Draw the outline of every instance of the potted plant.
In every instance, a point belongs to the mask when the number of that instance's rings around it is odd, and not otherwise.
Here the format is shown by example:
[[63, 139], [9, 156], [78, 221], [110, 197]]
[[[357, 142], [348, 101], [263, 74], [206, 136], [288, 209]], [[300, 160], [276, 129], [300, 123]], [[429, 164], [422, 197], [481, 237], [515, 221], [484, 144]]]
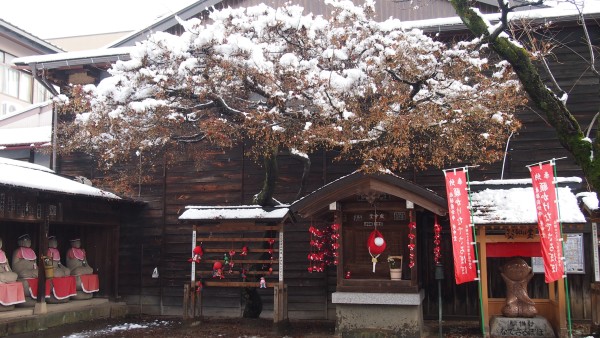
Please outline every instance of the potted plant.
[[390, 269], [390, 276], [391, 280], [401, 280], [402, 268], [402, 256], [388, 256], [387, 261], [389, 265]]

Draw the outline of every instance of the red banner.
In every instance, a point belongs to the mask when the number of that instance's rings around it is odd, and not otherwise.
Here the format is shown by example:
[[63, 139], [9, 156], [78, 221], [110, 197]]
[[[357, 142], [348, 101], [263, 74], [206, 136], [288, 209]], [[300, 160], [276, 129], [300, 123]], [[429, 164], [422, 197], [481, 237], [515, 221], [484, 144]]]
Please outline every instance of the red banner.
[[557, 195], [554, 183], [553, 165], [549, 163], [542, 165], [537, 165], [529, 167], [531, 174], [536, 206], [536, 210], [538, 221], [538, 231], [539, 231], [545, 274], [545, 282], [549, 283], [563, 278], [564, 272], [564, 263], [562, 246], [560, 225], [558, 215]]
[[473, 236], [471, 228], [471, 216], [469, 206], [469, 200], [466, 176], [464, 169], [458, 169], [453, 171], [446, 171], [445, 174], [452, 239], [453, 252], [456, 284], [473, 281], [477, 278], [477, 271], [474, 257]]

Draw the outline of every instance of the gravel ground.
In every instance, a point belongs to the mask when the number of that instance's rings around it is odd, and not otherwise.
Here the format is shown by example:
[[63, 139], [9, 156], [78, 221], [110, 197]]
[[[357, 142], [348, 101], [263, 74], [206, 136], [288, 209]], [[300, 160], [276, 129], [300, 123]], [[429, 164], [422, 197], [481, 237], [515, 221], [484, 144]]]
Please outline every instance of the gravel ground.
[[[131, 317], [125, 319], [113, 320], [102, 320], [72, 324], [26, 334], [11, 336], [15, 338], [27, 338], [38, 337], [51, 338], [55, 337], [74, 338], [120, 337], [129, 338], [151, 337], [156, 338], [169, 337], [176, 338], [209, 337], [232, 338], [300, 338], [336, 337], [335, 332], [335, 323], [331, 321], [308, 320], [298, 321], [291, 321], [289, 325], [278, 330], [274, 328], [271, 320], [261, 319], [226, 318], [206, 318], [201, 321], [183, 321], [179, 318]], [[477, 322], [452, 322], [443, 322], [443, 336], [454, 338], [481, 337], [481, 328]], [[589, 325], [579, 324], [573, 324], [573, 337], [590, 337]], [[426, 321], [426, 337], [438, 337], [439, 330], [437, 321]]]

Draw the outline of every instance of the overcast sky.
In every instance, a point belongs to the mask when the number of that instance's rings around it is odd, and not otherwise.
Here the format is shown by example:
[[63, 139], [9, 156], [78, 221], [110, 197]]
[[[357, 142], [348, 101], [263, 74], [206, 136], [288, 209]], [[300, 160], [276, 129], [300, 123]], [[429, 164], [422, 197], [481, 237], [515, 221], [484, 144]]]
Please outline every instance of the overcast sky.
[[155, 21], [158, 17], [172, 13], [196, 1], [197, 0], [100, 0], [3, 0], [0, 6], [0, 18], [41, 38], [50, 38], [111, 32], [134, 30], [140, 29]]

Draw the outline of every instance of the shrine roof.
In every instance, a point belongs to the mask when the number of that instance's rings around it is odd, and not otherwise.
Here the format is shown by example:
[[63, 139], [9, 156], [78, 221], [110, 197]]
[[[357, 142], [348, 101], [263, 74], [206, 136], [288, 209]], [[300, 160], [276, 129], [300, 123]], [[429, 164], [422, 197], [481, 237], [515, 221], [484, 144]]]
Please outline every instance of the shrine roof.
[[403, 178], [389, 171], [381, 171], [373, 173], [365, 173], [361, 171], [356, 171], [341, 177], [325, 185], [309, 194], [294, 202], [290, 206], [291, 213], [296, 213], [303, 217], [310, 217], [328, 207], [330, 203], [338, 201], [342, 199], [362, 192], [377, 191], [408, 200], [429, 210], [439, 215], [445, 215], [447, 212], [447, 200], [434, 192], [413, 182]]
[[56, 174], [54, 171], [41, 165], [10, 159], [0, 157], [0, 185], [34, 189], [58, 193], [90, 196], [95, 197], [101, 197], [109, 199], [121, 200], [121, 198], [113, 193], [96, 188]]
[[[471, 191], [471, 200], [473, 221], [475, 225], [518, 224], [537, 224], [537, 219], [533, 188], [530, 179], [475, 181], [470, 183]], [[577, 177], [556, 177], [560, 219], [561, 223], [585, 223], [586, 219], [579, 205], [577, 197], [573, 191], [581, 185], [581, 179]]]
[[179, 220], [264, 220], [281, 221], [288, 215], [289, 205], [280, 205], [272, 207], [264, 207], [257, 205], [239, 205], [237, 206], [186, 206], [185, 211], [179, 216]]

